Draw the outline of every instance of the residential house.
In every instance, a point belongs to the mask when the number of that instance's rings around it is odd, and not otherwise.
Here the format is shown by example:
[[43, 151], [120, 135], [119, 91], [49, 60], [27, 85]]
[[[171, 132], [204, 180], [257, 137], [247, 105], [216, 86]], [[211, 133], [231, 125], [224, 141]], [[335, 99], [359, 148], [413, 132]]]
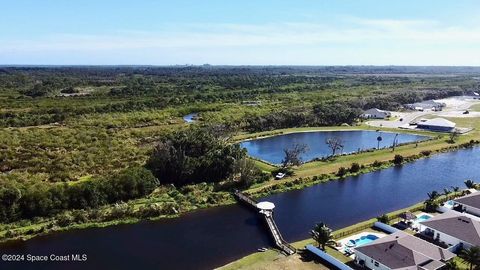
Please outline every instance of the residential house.
[[476, 192], [469, 195], [464, 196], [453, 200], [455, 207], [455, 209], [457, 209], [462, 212], [466, 212], [473, 215], [478, 216], [480, 217], [480, 192]]
[[446, 262], [455, 257], [454, 253], [402, 231], [399, 231], [359, 247], [355, 248], [355, 262], [359, 265], [366, 268], [376, 270], [403, 269], [424, 269], [433, 270], [442, 268]]
[[425, 235], [432, 237], [432, 239], [442, 244], [448, 245], [450, 250], [455, 251], [461, 248], [465, 248], [467, 249], [473, 246], [480, 246], [480, 221], [456, 211], [447, 211], [447, 212], [429, 219], [420, 223], [420, 232]]

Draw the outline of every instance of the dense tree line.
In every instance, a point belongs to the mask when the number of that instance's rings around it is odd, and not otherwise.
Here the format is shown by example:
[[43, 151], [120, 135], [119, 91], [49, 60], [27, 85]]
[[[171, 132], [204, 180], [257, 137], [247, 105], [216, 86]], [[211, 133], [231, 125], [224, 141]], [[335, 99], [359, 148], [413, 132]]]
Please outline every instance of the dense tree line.
[[308, 126], [326, 126], [346, 124], [353, 124], [358, 118], [361, 113], [361, 109], [352, 107], [346, 103], [333, 103], [321, 103], [316, 105], [311, 108], [301, 108], [298, 110], [284, 110], [265, 115], [253, 117], [247, 120], [246, 129], [253, 132], [285, 128]]
[[126, 201], [148, 195], [158, 186], [159, 182], [149, 171], [141, 167], [133, 167], [114, 174], [108, 177], [70, 184], [62, 184], [46, 185], [42, 183], [29, 184], [11, 183], [6, 183], [0, 184], [0, 219], [4, 222], [9, 222], [24, 218], [32, 218], [38, 216], [50, 216], [56, 214], [65, 209], [79, 209], [96, 208], [103, 205], [122, 201]]
[[[179, 131], [159, 141], [154, 149], [152, 154], [147, 163], [147, 167], [164, 183], [172, 183], [176, 185], [184, 185], [189, 183], [212, 182], [218, 182], [235, 178], [235, 173], [246, 172], [238, 166], [249, 166], [250, 164], [244, 162], [246, 155], [246, 151], [237, 144], [231, 144], [222, 138], [222, 134], [211, 128], [203, 127], [193, 127], [188, 129]], [[257, 169], [252, 168], [253, 172], [250, 176], [254, 178], [258, 177], [260, 173]], [[243, 176], [238, 179], [245, 179]]]

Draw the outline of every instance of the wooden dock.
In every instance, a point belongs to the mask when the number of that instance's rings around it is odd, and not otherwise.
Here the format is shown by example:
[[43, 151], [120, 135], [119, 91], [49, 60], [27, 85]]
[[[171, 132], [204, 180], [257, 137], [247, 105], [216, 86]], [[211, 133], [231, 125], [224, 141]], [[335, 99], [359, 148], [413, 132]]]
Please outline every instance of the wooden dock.
[[276, 245], [284, 254], [289, 255], [296, 253], [296, 249], [289, 244], [289, 243], [285, 241], [280, 232], [274, 220], [273, 215], [273, 210], [262, 210], [257, 207], [257, 202], [253, 199], [239, 191], [235, 191], [234, 196], [240, 201], [257, 210], [263, 216], [271, 234], [274, 239]]

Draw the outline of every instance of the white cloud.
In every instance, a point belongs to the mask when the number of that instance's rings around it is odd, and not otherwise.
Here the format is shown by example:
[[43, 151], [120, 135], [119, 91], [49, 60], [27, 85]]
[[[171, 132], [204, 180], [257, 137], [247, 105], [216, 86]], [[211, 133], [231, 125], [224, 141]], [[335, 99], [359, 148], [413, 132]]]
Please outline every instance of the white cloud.
[[[292, 56], [289, 60], [302, 59], [309, 60], [308, 56], [299, 52], [306, 51], [323, 55], [333, 53], [352, 56], [352, 64], [356, 64], [359, 60], [374, 57], [376, 52], [380, 55], [384, 48], [396, 48], [390, 54], [399, 58], [386, 57], [394, 64], [405, 58], [416, 61], [424, 55], [428, 56], [431, 60], [442, 55], [458, 55], [462, 51], [471, 53], [473, 48], [480, 48], [480, 28], [477, 24], [466, 27], [445, 26], [436, 21], [420, 20], [377, 20], [357, 18], [348, 18], [342, 26], [310, 23], [273, 23], [260, 25], [240, 24], [206, 24], [164, 25], [160, 32], [120, 32], [108, 35], [90, 35], [58, 34], [39, 39], [11, 40], [0, 39], [0, 62], [9, 55], [60, 54], [81, 53], [86, 56], [115, 52], [120, 55], [134, 55], [140, 50], [160, 55], [173, 52], [179, 55], [178, 63], [196, 63], [186, 58], [196, 59], [216, 59], [220, 52], [224, 64], [235, 64], [239, 62], [238, 50], [244, 55], [250, 57], [252, 63], [261, 58], [265, 65], [275, 61], [273, 53]], [[424, 54], [423, 51], [431, 51], [435, 54]], [[322, 60], [312, 56], [311, 59]]]

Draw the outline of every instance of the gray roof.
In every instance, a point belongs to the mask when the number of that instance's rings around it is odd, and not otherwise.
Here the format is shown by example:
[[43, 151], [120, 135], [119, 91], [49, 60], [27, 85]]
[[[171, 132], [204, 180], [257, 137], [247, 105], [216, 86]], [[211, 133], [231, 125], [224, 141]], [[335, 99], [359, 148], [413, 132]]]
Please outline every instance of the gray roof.
[[392, 269], [437, 269], [445, 264], [441, 261], [446, 261], [454, 257], [454, 254], [447, 250], [427, 242], [414, 236], [401, 231], [399, 231], [392, 234], [355, 249], [357, 251]]
[[365, 111], [364, 110], [364, 114], [370, 114], [379, 113], [388, 114], [386, 115], [390, 114], [390, 112], [383, 110], [381, 110], [377, 108], [373, 108], [369, 109]]
[[427, 108], [436, 107], [440, 107], [444, 106], [444, 104], [439, 102], [437, 102], [433, 100], [425, 100], [427, 101], [418, 102], [410, 104], [406, 104], [407, 106], [418, 107]]
[[443, 214], [436, 216], [425, 221], [419, 223], [430, 228], [441, 232], [456, 238], [464, 242], [469, 243], [476, 246], [480, 245], [480, 222], [455, 211], [448, 211]]
[[418, 125], [425, 126], [446, 127], [454, 128], [456, 125], [457, 124], [453, 122], [443, 118], [435, 118], [433, 119], [429, 119], [423, 122], [419, 122]]
[[480, 192], [477, 192], [458, 198], [454, 200], [456, 202], [465, 205], [475, 208], [480, 209]]

